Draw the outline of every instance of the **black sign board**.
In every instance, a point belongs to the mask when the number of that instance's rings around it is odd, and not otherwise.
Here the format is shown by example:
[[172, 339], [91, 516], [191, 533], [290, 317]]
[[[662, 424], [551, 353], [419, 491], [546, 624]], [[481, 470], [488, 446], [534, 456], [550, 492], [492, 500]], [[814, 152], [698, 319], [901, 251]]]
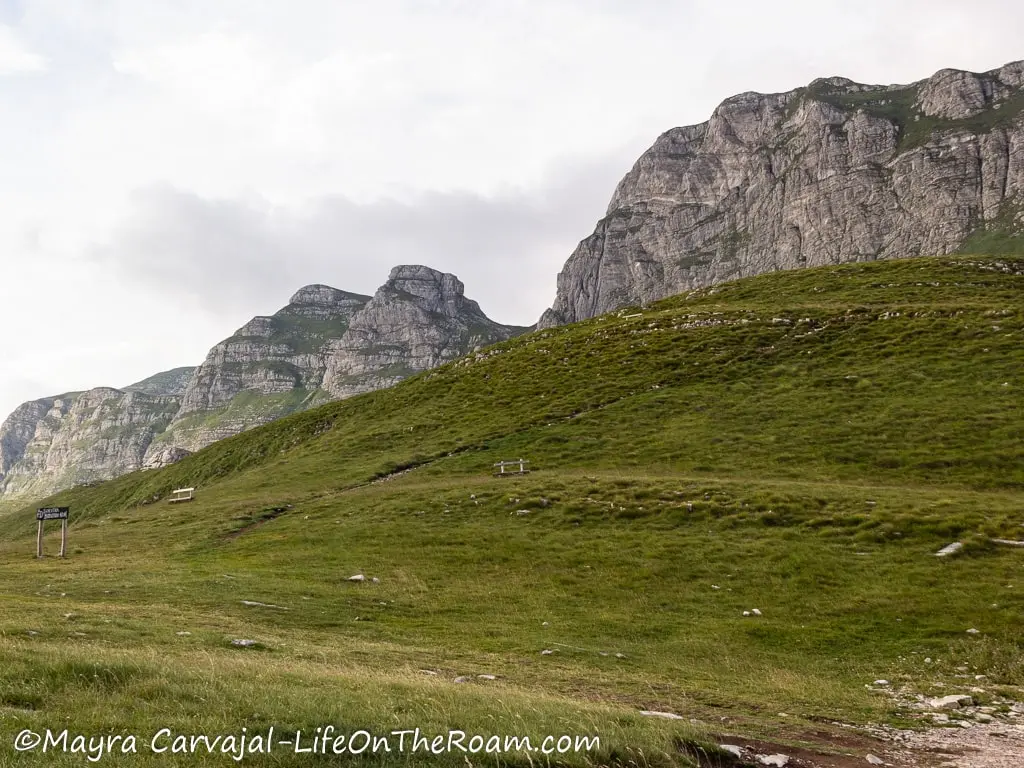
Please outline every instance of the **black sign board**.
[[68, 519], [69, 507], [52, 507], [50, 508], [42, 508], [37, 510], [37, 520], [64, 520]]

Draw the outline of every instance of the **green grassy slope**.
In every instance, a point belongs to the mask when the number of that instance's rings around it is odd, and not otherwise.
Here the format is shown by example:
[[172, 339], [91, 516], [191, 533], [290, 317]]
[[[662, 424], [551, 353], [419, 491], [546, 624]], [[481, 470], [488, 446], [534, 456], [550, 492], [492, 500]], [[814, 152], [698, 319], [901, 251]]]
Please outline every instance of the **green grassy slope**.
[[[804, 741], [833, 719], [861, 722], [905, 716], [864, 684], [882, 676], [918, 690], [939, 680], [955, 691], [958, 665], [989, 675], [993, 692], [1024, 697], [1019, 629], [1024, 608], [1024, 552], [992, 545], [990, 537], [1024, 538], [1023, 258], [946, 257], [826, 268], [761, 276], [510, 341], [383, 391], [324, 406], [222, 441], [172, 467], [59, 494], [46, 502], [73, 508], [71, 558], [35, 561], [31, 510], [10, 511], [0, 521], [0, 757], [16, 730], [74, 721], [84, 732], [223, 731], [270, 726], [307, 732], [324, 723], [379, 731], [402, 727], [509, 734], [601, 734], [603, 749], [572, 764], [686, 765], [682, 744], [728, 730]], [[492, 463], [523, 456], [536, 470], [522, 479], [495, 479]], [[167, 505], [169, 489], [198, 486], [198, 502]], [[954, 539], [968, 543], [963, 556], [942, 561], [931, 554]], [[639, 708], [677, 712], [682, 722], [640, 717]], [[282, 758], [253, 758], [250, 765], [294, 764]], [[462, 755], [448, 755], [429, 762], [464, 766]], [[356, 572], [380, 578], [378, 583], [347, 581]], [[256, 639], [257, 648], [233, 648], [236, 638]]]

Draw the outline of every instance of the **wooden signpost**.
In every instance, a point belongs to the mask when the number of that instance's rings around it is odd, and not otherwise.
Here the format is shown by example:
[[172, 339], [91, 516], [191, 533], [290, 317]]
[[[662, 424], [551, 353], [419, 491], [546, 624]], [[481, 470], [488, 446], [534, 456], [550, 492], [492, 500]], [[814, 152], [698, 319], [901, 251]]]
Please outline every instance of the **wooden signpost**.
[[59, 557], [63, 558], [66, 554], [67, 532], [67, 528], [69, 511], [69, 507], [51, 507], [37, 509], [37, 520], [38, 524], [37, 537], [37, 558], [43, 558], [43, 545], [44, 523], [48, 520], [61, 520], [61, 543]]

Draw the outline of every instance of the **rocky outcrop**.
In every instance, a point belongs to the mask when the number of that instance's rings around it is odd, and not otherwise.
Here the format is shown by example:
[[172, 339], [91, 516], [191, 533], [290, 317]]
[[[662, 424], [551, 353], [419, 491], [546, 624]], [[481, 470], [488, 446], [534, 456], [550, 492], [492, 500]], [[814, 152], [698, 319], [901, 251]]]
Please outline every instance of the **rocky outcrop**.
[[20, 406], [0, 427], [0, 445], [4, 446], [0, 465], [0, 486], [6, 495], [44, 495], [57, 488], [109, 479], [115, 467], [118, 474], [140, 468], [153, 437], [167, 425], [179, 405], [176, 398], [105, 388], [98, 388], [86, 392], [39, 400]]
[[30, 402], [19, 407], [0, 427], [0, 493], [7, 495], [41, 495], [78, 483], [108, 479], [132, 470], [158, 468], [178, 461], [210, 443], [327, 400], [389, 386], [407, 376], [452, 360], [481, 346], [509, 338], [525, 329], [499, 325], [486, 317], [475, 302], [465, 298], [462, 284], [455, 276], [419, 266], [398, 267], [372, 298], [316, 284], [302, 288], [274, 315], [253, 318], [229, 338], [214, 346], [201, 366], [163, 372], [122, 390], [104, 388]]
[[123, 388], [124, 391], [136, 391], [146, 394], [182, 397], [196, 367], [180, 367], [156, 374], [141, 381]]
[[464, 286], [454, 275], [442, 273], [424, 266], [400, 266], [393, 269], [388, 280], [375, 294], [372, 300], [352, 320], [346, 333], [327, 347], [327, 365], [322, 388], [333, 397], [341, 398], [390, 386], [409, 376], [453, 360], [474, 350], [516, 336], [527, 329], [497, 324], [485, 316], [477, 303], [464, 297]]
[[719, 282], [776, 270], [854, 261], [942, 254], [973, 247], [1024, 247], [1024, 218], [1024, 61], [982, 75], [944, 69], [929, 79], [909, 86], [866, 86], [841, 78], [817, 80], [808, 87], [781, 94], [744, 93], [722, 102], [707, 123], [673, 129], [660, 136], [620, 183], [594, 233], [580, 243], [559, 274], [556, 300], [540, 321], [541, 328], [573, 322]]
[[240, 392], [250, 391], [268, 395], [289, 392], [296, 389], [315, 390], [322, 382], [325, 368], [324, 347], [326, 343], [344, 334], [353, 315], [365, 306], [371, 297], [348, 293], [320, 284], [301, 288], [290, 300], [288, 305], [272, 316], [259, 316], [252, 319], [232, 336], [213, 347], [202, 365], [195, 370], [184, 392], [177, 418], [182, 418], [192, 413], [214, 409], [226, 405]]

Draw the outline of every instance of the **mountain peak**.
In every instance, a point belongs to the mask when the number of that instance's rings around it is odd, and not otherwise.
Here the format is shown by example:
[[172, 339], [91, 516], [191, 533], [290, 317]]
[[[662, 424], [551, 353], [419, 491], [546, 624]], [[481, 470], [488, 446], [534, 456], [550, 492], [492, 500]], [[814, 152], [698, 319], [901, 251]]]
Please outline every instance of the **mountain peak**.
[[303, 287], [296, 291], [289, 300], [289, 305], [300, 306], [332, 306], [346, 304], [354, 299], [366, 301], [370, 298], [344, 291], [322, 284], [312, 284]]

